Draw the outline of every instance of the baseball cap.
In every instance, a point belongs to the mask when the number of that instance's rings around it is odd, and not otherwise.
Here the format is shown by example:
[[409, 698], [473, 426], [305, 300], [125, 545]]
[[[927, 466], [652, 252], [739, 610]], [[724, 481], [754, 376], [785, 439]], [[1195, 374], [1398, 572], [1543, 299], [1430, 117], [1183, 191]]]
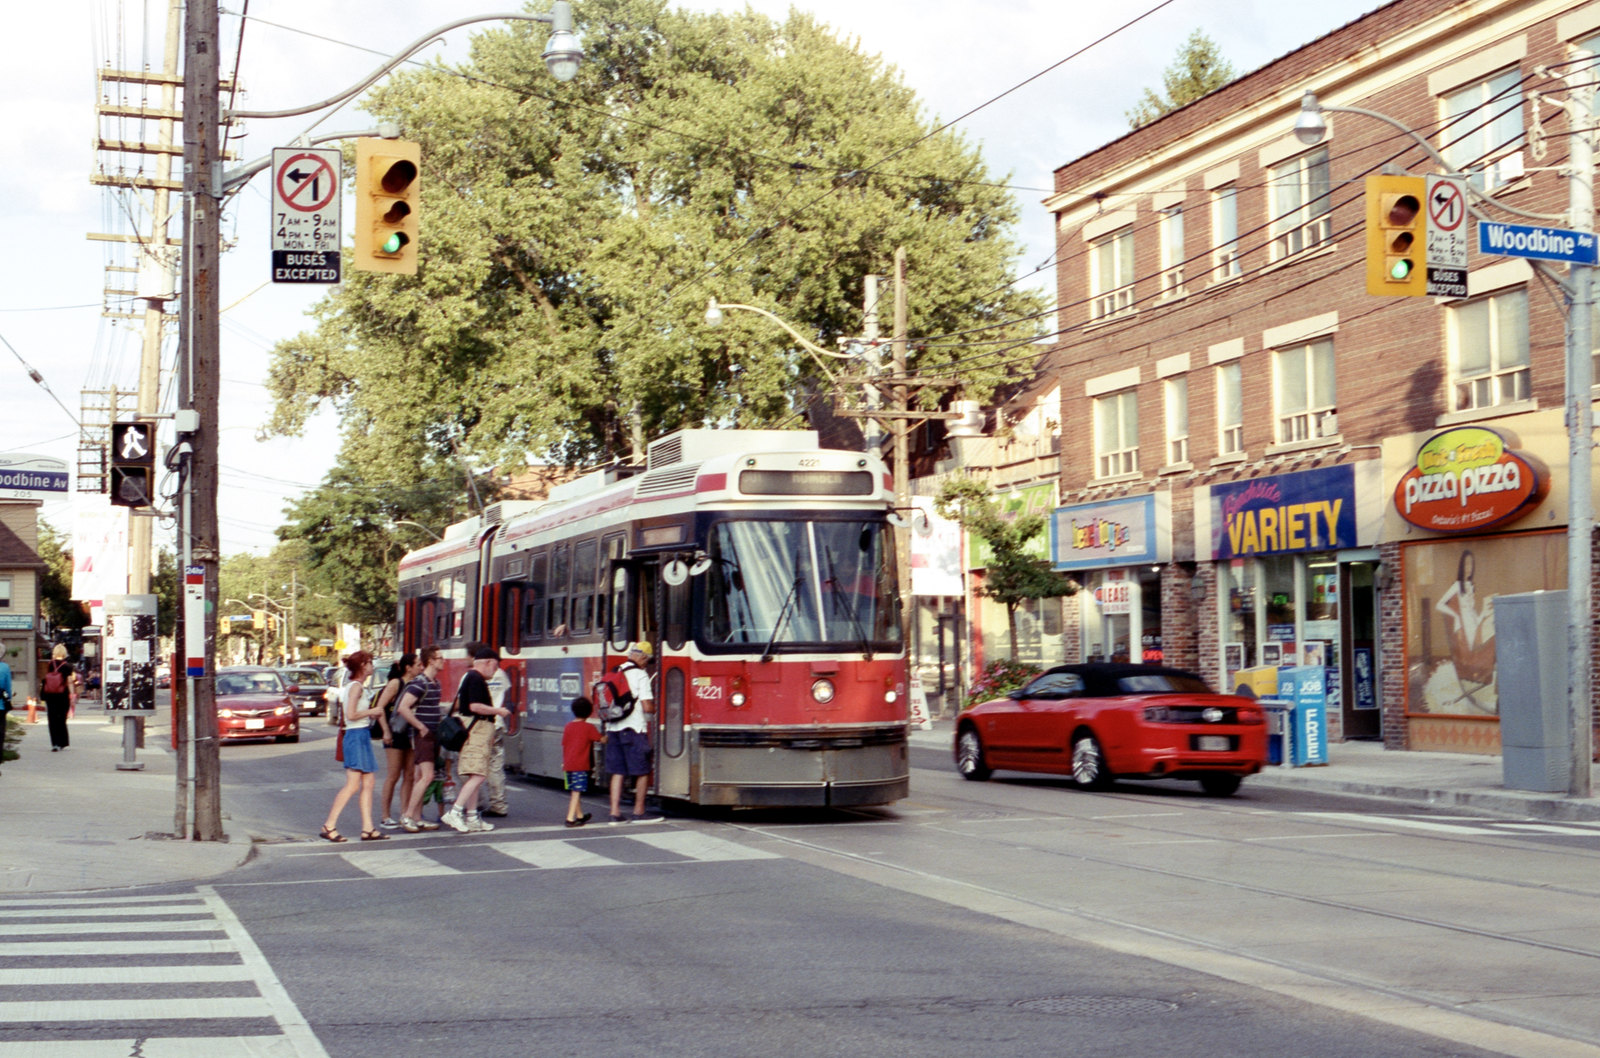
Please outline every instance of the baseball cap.
[[634, 642], [629, 645], [628, 652], [633, 653], [637, 652], [647, 657], [652, 656], [653, 652], [651, 645], [647, 642]]

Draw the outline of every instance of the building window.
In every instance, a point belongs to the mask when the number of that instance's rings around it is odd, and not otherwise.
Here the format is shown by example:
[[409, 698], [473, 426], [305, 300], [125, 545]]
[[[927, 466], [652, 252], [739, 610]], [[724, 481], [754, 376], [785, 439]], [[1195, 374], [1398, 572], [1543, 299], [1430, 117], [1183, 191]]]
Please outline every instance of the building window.
[[1133, 308], [1134, 275], [1133, 235], [1131, 225], [1091, 244], [1090, 265], [1091, 319], [1102, 319]]
[[1097, 477], [1104, 478], [1130, 474], [1138, 472], [1138, 421], [1136, 391], [1129, 390], [1123, 392], [1096, 398], [1094, 404]]
[[1272, 259], [1279, 260], [1328, 242], [1332, 236], [1330, 165], [1328, 149], [1322, 148], [1289, 160], [1273, 170], [1270, 178], [1272, 210]]
[[1461, 411], [1525, 400], [1530, 398], [1531, 382], [1526, 288], [1520, 288], [1450, 306], [1447, 316], [1448, 339], [1453, 363], [1453, 410]]
[[1243, 417], [1242, 370], [1239, 361], [1235, 360], [1218, 365], [1216, 370], [1217, 411], [1219, 454], [1229, 455], [1243, 452]]
[[12, 605], [13, 591], [13, 579], [8, 576], [0, 577], [0, 609], [10, 609]]
[[1480, 190], [1491, 190], [1522, 175], [1521, 147], [1524, 141], [1521, 78], [1518, 68], [1514, 66], [1443, 97], [1444, 124], [1440, 132], [1442, 151], [1452, 168], [1470, 173], [1470, 181]]
[[1167, 458], [1168, 466], [1189, 463], [1188, 438], [1189, 433], [1188, 416], [1188, 397], [1187, 376], [1180, 375], [1164, 381], [1164, 393]]
[[1335, 372], [1333, 342], [1330, 338], [1284, 348], [1275, 353], [1275, 388], [1277, 415], [1277, 439], [1280, 444], [1319, 438], [1335, 431]]
[[1214, 190], [1212, 200], [1213, 246], [1213, 276], [1215, 283], [1237, 277], [1242, 273], [1238, 241], [1237, 188], [1231, 184]]
[[1185, 261], [1183, 212], [1182, 205], [1174, 205], [1163, 211], [1160, 223], [1161, 287], [1162, 297], [1175, 297], [1185, 293], [1184, 278], [1184, 265]]

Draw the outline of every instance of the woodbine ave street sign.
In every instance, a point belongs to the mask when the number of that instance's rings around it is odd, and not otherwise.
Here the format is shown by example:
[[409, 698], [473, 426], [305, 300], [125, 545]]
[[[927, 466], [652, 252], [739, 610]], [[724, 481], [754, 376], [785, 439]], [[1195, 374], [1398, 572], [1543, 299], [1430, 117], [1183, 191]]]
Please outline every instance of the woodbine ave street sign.
[[1595, 264], [1600, 261], [1595, 233], [1553, 228], [1480, 221], [1478, 228], [1480, 253], [1541, 259], [1569, 263]]

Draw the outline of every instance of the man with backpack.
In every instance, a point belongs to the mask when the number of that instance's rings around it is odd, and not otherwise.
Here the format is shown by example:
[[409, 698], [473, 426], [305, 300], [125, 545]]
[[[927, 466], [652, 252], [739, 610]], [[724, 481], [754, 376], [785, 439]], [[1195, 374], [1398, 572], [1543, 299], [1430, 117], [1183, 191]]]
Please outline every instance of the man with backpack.
[[[601, 713], [605, 720], [604, 765], [610, 776], [610, 824], [615, 825], [629, 822], [620, 809], [625, 778], [633, 780], [635, 793], [632, 821], [652, 821], [646, 814], [646, 799], [651, 769], [651, 753], [648, 718], [655, 710], [650, 678], [643, 667], [653, 653], [648, 642], [630, 643], [626, 659], [617, 668], [615, 673], [600, 682], [616, 692], [604, 695], [609, 707]], [[616, 686], [615, 675], [625, 678], [626, 690]]]

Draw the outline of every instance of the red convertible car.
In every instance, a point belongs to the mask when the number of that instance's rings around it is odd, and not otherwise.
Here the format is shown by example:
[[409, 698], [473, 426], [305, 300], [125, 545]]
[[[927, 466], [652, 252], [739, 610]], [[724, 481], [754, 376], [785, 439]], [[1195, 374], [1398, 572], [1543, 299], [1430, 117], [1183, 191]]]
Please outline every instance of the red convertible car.
[[1257, 773], [1268, 760], [1265, 712], [1250, 698], [1214, 693], [1197, 674], [1157, 666], [1107, 663], [1057, 665], [1005, 697], [978, 704], [957, 715], [953, 752], [958, 770], [965, 778], [981, 782], [998, 769], [1067, 774], [1082, 788], [1103, 790], [1115, 779], [1196, 779], [1206, 793], [1219, 797], [1234, 794], [1245, 776]]

